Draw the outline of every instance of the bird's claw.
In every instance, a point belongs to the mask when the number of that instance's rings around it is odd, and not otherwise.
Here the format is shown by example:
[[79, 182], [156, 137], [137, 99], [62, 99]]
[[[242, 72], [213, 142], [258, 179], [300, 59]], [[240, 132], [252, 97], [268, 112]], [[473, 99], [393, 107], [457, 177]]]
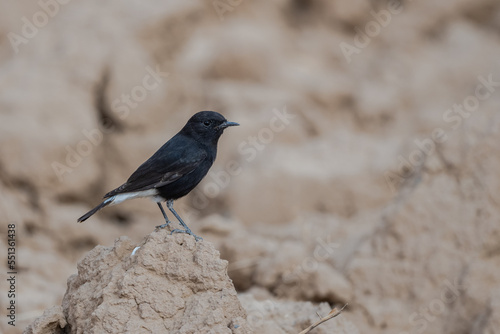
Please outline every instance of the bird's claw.
[[173, 229], [170, 234], [172, 235], [174, 233], [184, 233], [190, 235], [194, 237], [196, 241], [203, 240], [203, 238], [196, 235], [189, 229], [184, 230], [178, 229]]
[[155, 228], [158, 229], [162, 229], [168, 226], [171, 222], [170, 221], [161, 225], [156, 226]]

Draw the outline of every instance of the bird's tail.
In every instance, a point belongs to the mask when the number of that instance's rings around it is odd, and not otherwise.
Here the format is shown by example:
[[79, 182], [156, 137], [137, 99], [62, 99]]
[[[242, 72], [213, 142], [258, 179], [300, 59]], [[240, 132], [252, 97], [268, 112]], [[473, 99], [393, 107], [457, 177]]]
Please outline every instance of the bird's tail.
[[79, 218], [78, 219], [77, 221], [80, 223], [85, 221], [86, 220], [98, 211], [112, 203], [114, 198], [112, 197], [105, 200], [97, 206]]

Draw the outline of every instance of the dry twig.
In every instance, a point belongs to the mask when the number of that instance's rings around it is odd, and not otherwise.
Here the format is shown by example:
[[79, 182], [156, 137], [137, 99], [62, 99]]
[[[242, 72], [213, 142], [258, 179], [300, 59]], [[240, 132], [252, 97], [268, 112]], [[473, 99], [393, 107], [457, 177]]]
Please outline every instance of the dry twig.
[[340, 315], [345, 308], [348, 304], [346, 304], [339, 310], [336, 308], [334, 308], [330, 311], [328, 315], [322, 318], [318, 321], [299, 333], [300, 334], [306, 334], [311, 332], [312, 330], [320, 325], [325, 322]]

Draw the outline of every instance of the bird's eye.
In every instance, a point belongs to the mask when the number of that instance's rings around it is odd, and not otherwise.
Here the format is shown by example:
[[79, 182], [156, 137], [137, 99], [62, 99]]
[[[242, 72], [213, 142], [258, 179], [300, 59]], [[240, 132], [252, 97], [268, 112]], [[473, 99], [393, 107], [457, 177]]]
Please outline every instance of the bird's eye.
[[209, 126], [211, 125], [211, 121], [207, 120], [206, 121], [205, 120], [203, 124], [208, 127]]

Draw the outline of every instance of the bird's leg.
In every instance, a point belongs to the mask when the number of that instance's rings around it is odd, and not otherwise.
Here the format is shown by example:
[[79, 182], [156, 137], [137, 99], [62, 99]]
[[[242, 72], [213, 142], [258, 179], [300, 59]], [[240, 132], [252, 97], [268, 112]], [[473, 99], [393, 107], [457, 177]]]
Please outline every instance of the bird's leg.
[[194, 234], [190, 229], [183, 221], [179, 215], [176, 212], [173, 207], [173, 200], [167, 200], [167, 206], [168, 208], [174, 215], [178, 220], [181, 225], [185, 228], [185, 230], [177, 229], [172, 230], [170, 234], [177, 233], [184, 233], [194, 236], [196, 241], [201, 240], [202, 240], [202, 238]]
[[158, 205], [162, 213], [165, 220], [165, 224], [159, 225], [155, 227], [157, 228], [164, 228], [168, 226], [171, 222], [169, 221], [167, 216], [160, 202], [157, 202]]

